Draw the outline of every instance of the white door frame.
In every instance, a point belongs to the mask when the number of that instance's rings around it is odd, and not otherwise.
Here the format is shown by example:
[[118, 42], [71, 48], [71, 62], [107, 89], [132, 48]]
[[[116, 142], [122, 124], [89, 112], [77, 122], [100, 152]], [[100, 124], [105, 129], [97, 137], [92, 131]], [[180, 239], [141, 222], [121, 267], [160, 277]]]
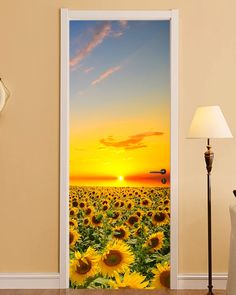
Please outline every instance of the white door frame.
[[170, 39], [171, 49], [170, 47], [171, 63], [171, 176], [171, 242], [171, 289], [177, 289], [178, 261], [178, 10], [142, 11], [85, 11], [71, 10], [64, 8], [61, 11], [61, 93], [60, 116], [60, 288], [69, 288], [69, 197], [69, 107], [69, 21], [72, 20], [170, 20], [171, 28]]

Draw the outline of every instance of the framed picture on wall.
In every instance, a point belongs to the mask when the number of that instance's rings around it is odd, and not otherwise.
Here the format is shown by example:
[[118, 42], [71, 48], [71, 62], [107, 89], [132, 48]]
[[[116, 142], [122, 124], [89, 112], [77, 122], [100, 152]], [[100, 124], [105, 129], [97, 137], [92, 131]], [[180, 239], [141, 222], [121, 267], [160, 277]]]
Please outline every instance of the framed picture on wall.
[[178, 140], [178, 14], [176, 10], [162, 11], [78, 11], [61, 9], [61, 114], [60, 221], [60, 275], [61, 287], [119, 289], [117, 288], [152, 289], [177, 288], [177, 266], [178, 198], [177, 194]]

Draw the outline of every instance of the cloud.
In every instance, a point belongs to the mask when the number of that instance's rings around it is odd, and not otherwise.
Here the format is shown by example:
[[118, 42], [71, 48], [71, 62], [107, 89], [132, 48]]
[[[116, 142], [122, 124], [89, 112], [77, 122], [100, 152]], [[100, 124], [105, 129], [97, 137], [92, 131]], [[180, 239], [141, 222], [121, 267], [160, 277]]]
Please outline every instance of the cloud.
[[126, 29], [127, 25], [128, 25], [128, 21], [126, 20], [120, 20], [119, 22], [122, 29]]
[[[70, 59], [70, 67], [73, 69], [75, 67], [83, 60], [99, 45], [104, 41], [104, 39], [110, 36], [114, 37], [118, 37], [122, 36], [128, 25], [128, 21], [126, 20], [122, 20], [118, 21], [119, 25], [119, 29], [117, 30], [113, 30], [112, 27], [112, 22], [110, 21], [106, 21], [102, 22], [102, 26], [101, 24], [95, 27], [93, 31], [92, 30], [92, 35], [90, 39], [86, 45], [76, 53], [74, 57]], [[78, 38], [82, 38], [81, 34]]]
[[106, 146], [118, 148], [123, 148], [126, 150], [131, 150], [135, 149], [144, 148], [148, 146], [142, 142], [146, 137], [153, 136], [158, 136], [163, 135], [163, 132], [146, 132], [138, 134], [129, 136], [128, 139], [122, 141], [118, 141], [116, 140], [111, 136], [105, 139], [101, 139], [100, 142], [101, 143]]
[[121, 66], [116, 66], [111, 68], [110, 68], [105, 71], [102, 73], [101, 73], [99, 77], [93, 81], [92, 81], [91, 85], [95, 85], [99, 83], [103, 80], [107, 78], [114, 73], [120, 70], [121, 68]]
[[115, 37], [119, 37], [123, 35], [123, 32], [121, 31], [117, 31], [119, 32], [114, 32], [113, 35]]
[[128, 21], [126, 20], [121, 20], [117, 22], [119, 23], [119, 29], [115, 31], [112, 31], [112, 36], [115, 37], [119, 37], [123, 35], [125, 30], [126, 30], [128, 25]]
[[132, 150], [142, 148], [144, 148], [148, 146], [144, 144], [138, 144], [140, 145], [136, 145], [125, 147], [126, 150]]
[[88, 73], [94, 70], [94, 67], [91, 67], [84, 69], [84, 73]]
[[95, 49], [98, 45], [102, 43], [105, 38], [111, 33], [111, 23], [107, 21], [101, 25], [96, 27], [89, 42], [87, 43], [85, 47], [84, 47], [76, 53], [76, 54], [70, 61], [70, 66], [73, 67], [80, 63], [85, 57], [91, 53], [93, 49]]

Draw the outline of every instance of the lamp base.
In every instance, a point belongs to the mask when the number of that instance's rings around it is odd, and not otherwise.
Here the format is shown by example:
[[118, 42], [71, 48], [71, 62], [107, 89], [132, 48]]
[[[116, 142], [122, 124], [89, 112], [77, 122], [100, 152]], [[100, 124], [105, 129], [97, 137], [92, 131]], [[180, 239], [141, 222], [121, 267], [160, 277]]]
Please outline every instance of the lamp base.
[[208, 291], [207, 295], [214, 295], [213, 290], [212, 292], [213, 286], [211, 285], [209, 286], [208, 287]]

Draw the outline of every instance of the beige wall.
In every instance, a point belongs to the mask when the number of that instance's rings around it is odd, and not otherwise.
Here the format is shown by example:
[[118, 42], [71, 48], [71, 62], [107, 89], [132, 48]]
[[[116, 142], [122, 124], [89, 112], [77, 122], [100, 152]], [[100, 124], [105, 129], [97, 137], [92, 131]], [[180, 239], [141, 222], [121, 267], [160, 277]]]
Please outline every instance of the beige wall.
[[[235, 16], [236, 4], [235, 0], [147, 0], [143, 1], [131, 0], [112, 1], [108, 0], [37, 0], [0, 0], [0, 24], [1, 32], [0, 55], [0, 74], [12, 92], [11, 99], [0, 119], [0, 272], [58, 272], [59, 169], [59, 8], [64, 7], [83, 10], [142, 9], [165, 9], [178, 8], [180, 13], [180, 52], [179, 105], [180, 109], [179, 136], [179, 269], [181, 273], [206, 272], [206, 194], [205, 171], [203, 156], [205, 142], [201, 140], [189, 140], [185, 139], [193, 111], [197, 105], [220, 104], [234, 135], [236, 135], [236, 118], [235, 114], [236, 102], [236, 39], [235, 34], [236, 20]], [[227, 272], [229, 230], [229, 222], [228, 205], [233, 200], [232, 189], [236, 188], [236, 166], [235, 139], [230, 140], [214, 140], [213, 144], [216, 156], [213, 171], [214, 259], [214, 272]]]

